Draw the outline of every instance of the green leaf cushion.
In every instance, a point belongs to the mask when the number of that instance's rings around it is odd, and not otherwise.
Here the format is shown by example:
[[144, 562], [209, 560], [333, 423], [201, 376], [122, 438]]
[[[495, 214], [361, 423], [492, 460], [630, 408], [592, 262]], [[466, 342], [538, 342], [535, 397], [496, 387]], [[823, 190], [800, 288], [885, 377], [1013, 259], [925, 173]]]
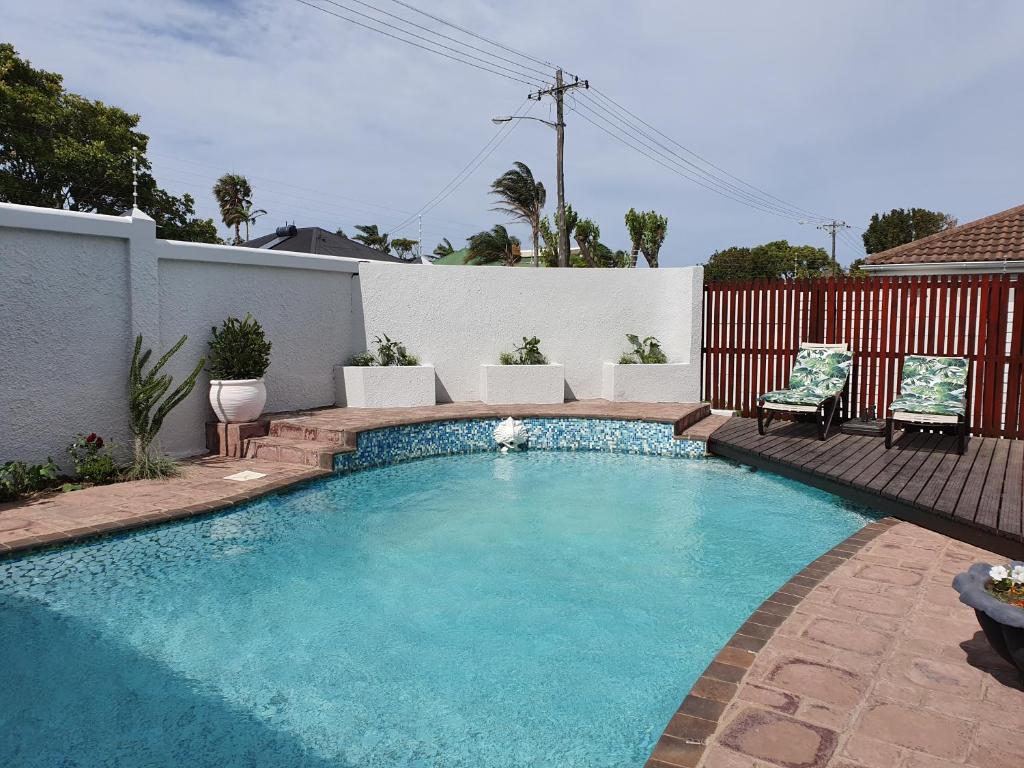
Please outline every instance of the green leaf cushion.
[[899, 396], [890, 405], [890, 410], [925, 414], [956, 416], [965, 414], [968, 367], [967, 359], [956, 357], [937, 357], [909, 355], [904, 360]]
[[801, 349], [796, 358], [790, 377], [788, 389], [772, 391], [762, 395], [762, 401], [783, 404], [806, 405], [815, 405], [843, 391], [852, 363], [852, 355], [849, 351], [817, 347]]

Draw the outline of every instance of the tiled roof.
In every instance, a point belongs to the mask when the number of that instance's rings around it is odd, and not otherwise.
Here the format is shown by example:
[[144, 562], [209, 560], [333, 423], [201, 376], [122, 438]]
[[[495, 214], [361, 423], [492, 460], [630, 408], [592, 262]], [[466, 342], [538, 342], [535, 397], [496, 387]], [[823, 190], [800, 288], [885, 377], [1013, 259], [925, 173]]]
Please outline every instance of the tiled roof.
[[318, 227], [299, 227], [295, 236], [280, 239], [274, 233], [244, 242], [242, 247], [265, 248], [276, 240], [280, 240], [269, 248], [276, 250], [351, 258], [366, 260], [408, 264], [413, 262], [400, 259], [383, 253], [343, 236]]
[[884, 251], [870, 255], [866, 260], [869, 265], [969, 262], [988, 262], [1010, 260], [1024, 260], [1024, 204], [993, 215]]

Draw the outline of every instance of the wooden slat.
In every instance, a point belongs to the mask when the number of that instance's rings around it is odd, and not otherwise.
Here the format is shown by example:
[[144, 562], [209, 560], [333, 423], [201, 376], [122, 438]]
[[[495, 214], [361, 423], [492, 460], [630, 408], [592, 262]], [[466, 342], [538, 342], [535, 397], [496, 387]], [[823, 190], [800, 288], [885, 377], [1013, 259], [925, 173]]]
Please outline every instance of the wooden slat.
[[947, 501], [941, 498], [937, 508], [951, 513], [954, 517], [973, 522], [974, 520], [995, 446], [993, 440], [983, 440], [980, 445], [974, 462], [964, 479], [956, 505], [950, 508]]
[[995, 440], [993, 453], [986, 477], [983, 482], [981, 492], [974, 519], [976, 525], [995, 531], [998, 527], [999, 510], [1009, 454], [1009, 442], [1005, 440]]
[[1018, 441], [1007, 441], [1009, 445], [1009, 453], [999, 516], [999, 529], [1012, 536], [1020, 537], [1024, 532], [1024, 442]]
[[941, 436], [937, 434], [930, 434], [917, 446], [911, 459], [902, 466], [880, 490], [883, 495], [894, 498], [898, 498], [904, 487], [915, 477], [925, 462], [937, 449], [942, 440]]

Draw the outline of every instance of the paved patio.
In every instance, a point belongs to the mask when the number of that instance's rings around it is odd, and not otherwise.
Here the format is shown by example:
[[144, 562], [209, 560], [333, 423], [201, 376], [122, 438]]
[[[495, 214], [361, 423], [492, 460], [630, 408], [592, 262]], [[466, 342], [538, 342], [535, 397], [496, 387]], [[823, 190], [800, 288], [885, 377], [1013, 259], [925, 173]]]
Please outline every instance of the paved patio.
[[811, 567], [768, 600], [739, 631], [696, 685], [663, 736], [647, 768], [687, 767], [720, 768], [931, 768], [1014, 766], [1024, 762], [1024, 695], [1017, 672], [990, 649], [971, 610], [959, 603], [950, 583], [954, 575], [976, 561], [1003, 562], [1002, 558], [911, 524], [887, 519], [837, 548], [836, 565]]

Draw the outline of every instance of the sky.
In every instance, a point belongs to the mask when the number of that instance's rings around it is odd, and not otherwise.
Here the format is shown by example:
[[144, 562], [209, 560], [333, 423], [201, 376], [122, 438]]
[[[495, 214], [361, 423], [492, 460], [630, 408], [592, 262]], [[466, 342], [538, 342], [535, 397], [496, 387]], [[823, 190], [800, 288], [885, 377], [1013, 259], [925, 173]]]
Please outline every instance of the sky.
[[[915, 206], [944, 211], [964, 222], [1024, 203], [1024, 97], [1024, 1], [880, 0], [716, 2], [580, 0], [408, 0], [413, 6], [586, 79], [597, 90], [567, 99], [565, 151], [566, 198], [581, 215], [598, 222], [602, 241], [614, 248], [629, 248], [623, 217], [628, 208], [655, 209], [669, 219], [661, 266], [700, 264], [718, 249], [782, 239], [828, 247], [828, 235], [814, 227], [818, 217], [846, 220], [836, 253], [843, 264], [863, 254], [859, 236], [873, 212]], [[40, 0], [18, 3], [7, 1], [0, 35], [36, 66], [63, 74], [67, 89], [140, 114], [157, 183], [175, 194], [192, 193], [201, 215], [219, 219], [210, 190], [217, 176], [230, 171], [250, 177], [257, 207], [269, 212], [254, 225], [253, 237], [287, 222], [352, 232], [355, 224], [377, 223], [384, 232], [417, 238], [417, 223], [393, 230], [437, 195], [501, 130], [490, 119], [531, 107], [530, 116], [553, 120], [552, 101], [523, 102], [533, 87], [447, 59], [356, 26], [296, 0]], [[442, 202], [422, 217], [425, 251], [445, 236], [458, 248], [473, 233], [508, 220], [490, 209], [489, 184], [515, 161], [525, 161], [548, 189], [547, 214], [555, 209], [555, 137], [550, 127], [520, 120], [504, 141]], [[648, 151], [697, 162], [682, 146], [718, 167], [700, 166], [732, 186], [698, 179], [736, 197], [767, 194], [783, 216], [717, 194], [647, 158], [596, 126], [624, 130], [598, 91], [647, 123]], [[547, 76], [548, 68], [435, 22], [392, 0], [307, 0], [314, 5], [355, 18], [375, 6], [429, 28], [414, 33], [457, 48], [438, 33], [484, 48], [481, 58], [496, 54], [545, 74], [526, 72], [526, 79]], [[528, 244], [530, 229], [517, 223], [509, 227]]]

